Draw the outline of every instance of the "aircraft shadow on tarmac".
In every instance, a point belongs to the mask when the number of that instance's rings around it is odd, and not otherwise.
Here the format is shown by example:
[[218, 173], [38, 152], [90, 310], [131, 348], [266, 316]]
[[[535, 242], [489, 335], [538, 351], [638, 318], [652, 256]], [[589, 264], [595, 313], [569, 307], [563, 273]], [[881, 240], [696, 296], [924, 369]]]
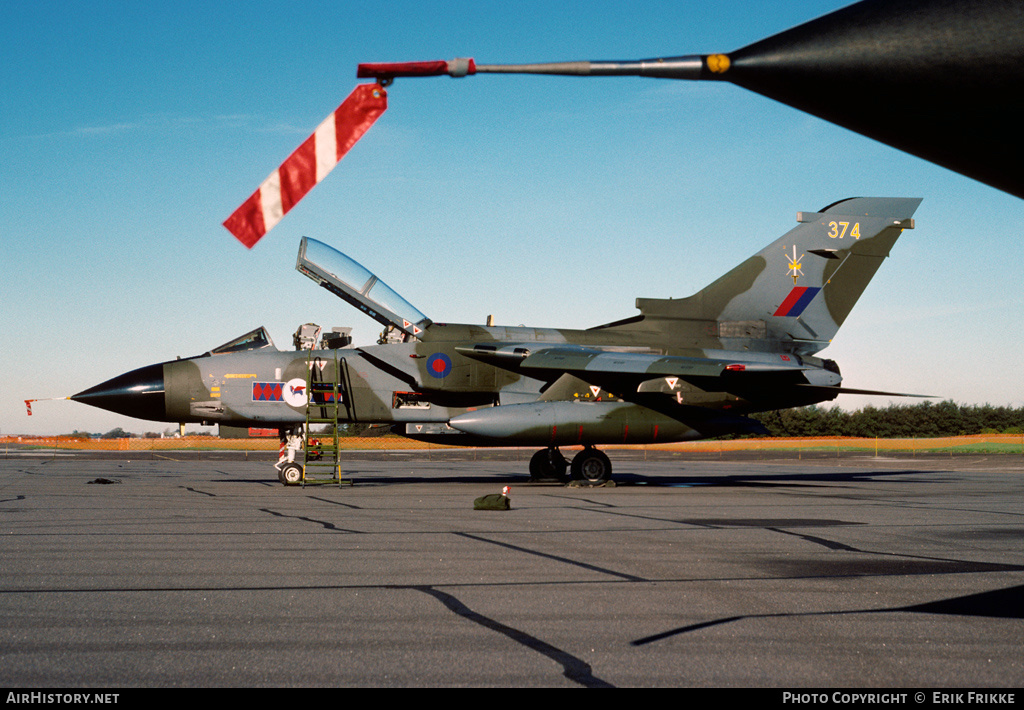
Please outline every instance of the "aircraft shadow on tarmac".
[[[735, 487], [811, 486], [821, 484], [871, 482], [887, 476], [915, 476], [915, 482], [921, 483], [921, 476], [938, 473], [935, 469], [865, 470], [825, 471], [803, 469], [799, 471], [761, 472], [746, 474], [705, 475], [663, 473], [651, 474], [624, 472], [616, 474], [614, 485], [618, 487], [640, 486], [659, 487], [691, 487], [702, 486]], [[528, 475], [487, 469], [482, 465], [479, 470], [456, 474], [436, 475], [432, 473], [421, 474], [416, 472], [400, 475], [379, 472], [376, 466], [366, 468], [342, 470], [342, 479], [353, 482], [356, 486], [372, 486], [423, 484], [478, 484], [482, 483], [537, 486], [542, 487], [563, 487], [566, 483], [557, 481], [532, 481]], [[279, 485], [277, 478], [232, 478], [232, 482], [267, 483]], [[338, 486], [335, 482], [307, 484], [307, 487]], [[594, 485], [579, 483], [582, 488], [601, 488], [601, 484]]]
[[[703, 629], [749, 619], [785, 618], [858, 614], [872, 614], [905, 612], [1012, 619], [1024, 619], [1024, 584], [1013, 587], [935, 601], [912, 606], [875, 609], [769, 614], [737, 615], [681, 627], [632, 641], [631, 645], [640, 646]], [[1016, 565], [1017, 570], [1024, 569]]]
[[[881, 477], [894, 476], [918, 476], [937, 473], [933, 470], [871, 470], [819, 471], [802, 469], [798, 471], [772, 472], [760, 472], [747, 474], [703, 475], [672, 474], [655, 476], [639, 474], [624, 473], [616, 475], [616, 484], [621, 485], [637, 485], [683, 487], [696, 486], [742, 487], [810, 485], [821, 483], [842, 483], [871, 482]], [[920, 477], [915, 480], [920, 483]]]

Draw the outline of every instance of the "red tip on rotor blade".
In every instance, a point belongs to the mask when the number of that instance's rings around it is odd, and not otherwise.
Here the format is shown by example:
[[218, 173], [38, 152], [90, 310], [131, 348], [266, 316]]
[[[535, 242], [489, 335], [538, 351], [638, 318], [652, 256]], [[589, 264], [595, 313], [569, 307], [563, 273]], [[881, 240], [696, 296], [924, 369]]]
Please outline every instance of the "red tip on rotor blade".
[[475, 64], [472, 59], [468, 59], [463, 66], [461, 72], [450, 62], [444, 60], [413, 62], [363, 63], [358, 65], [357, 78], [382, 78], [449, 75], [458, 76], [475, 73]]

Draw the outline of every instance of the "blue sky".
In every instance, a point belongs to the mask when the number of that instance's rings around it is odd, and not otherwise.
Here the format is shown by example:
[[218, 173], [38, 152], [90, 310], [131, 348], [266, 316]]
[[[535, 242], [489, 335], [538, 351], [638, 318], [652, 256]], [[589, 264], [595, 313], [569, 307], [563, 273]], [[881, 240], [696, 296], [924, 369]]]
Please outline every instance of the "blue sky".
[[[1021, 349], [1024, 201], [731, 85], [630, 78], [591, 79], [495, 76], [398, 80], [389, 90], [389, 109], [342, 163], [250, 252], [220, 224], [354, 87], [357, 63], [474, 57], [481, 63], [637, 58], [733, 50], [847, 4], [842, 2], [753, 3], [725, 0], [715, 3], [395, 3], [9, 2], [0, 36], [0, 238], [5, 267], [0, 282], [0, 355], [7, 384], [0, 399], [0, 434], [163, 429], [169, 425], [132, 420], [71, 402], [40, 402], [26, 418], [23, 399], [70, 395], [132, 368], [204, 351], [262, 324], [284, 350], [299, 323], [354, 326], [357, 343], [373, 342], [379, 327], [293, 270], [300, 236], [325, 240], [363, 263], [434, 320], [544, 326], [586, 327], [634, 315], [635, 297], [682, 297], [694, 292], [795, 225], [795, 215], [850, 196], [923, 196], [915, 230], [906, 232], [825, 355], [838, 361], [850, 387], [932, 393], [964, 403], [1024, 406]], [[887, 405], [886, 398], [843, 397], [840, 406]]]

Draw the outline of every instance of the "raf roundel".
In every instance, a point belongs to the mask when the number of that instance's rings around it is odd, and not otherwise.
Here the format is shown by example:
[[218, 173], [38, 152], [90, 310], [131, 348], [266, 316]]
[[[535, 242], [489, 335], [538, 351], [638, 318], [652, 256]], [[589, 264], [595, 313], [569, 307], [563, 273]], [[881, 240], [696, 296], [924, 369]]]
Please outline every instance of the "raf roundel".
[[442, 353], [435, 353], [427, 358], [427, 371], [430, 376], [440, 379], [445, 377], [451, 372], [452, 364], [450, 358], [446, 355]]

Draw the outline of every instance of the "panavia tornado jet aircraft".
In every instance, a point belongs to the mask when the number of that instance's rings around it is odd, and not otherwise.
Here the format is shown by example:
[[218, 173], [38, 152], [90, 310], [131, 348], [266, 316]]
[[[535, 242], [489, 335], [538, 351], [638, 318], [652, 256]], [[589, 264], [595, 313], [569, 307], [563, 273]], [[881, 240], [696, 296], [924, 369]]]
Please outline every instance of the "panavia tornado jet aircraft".
[[[296, 333], [296, 351], [278, 351], [262, 327], [199, 356], [142, 367], [74, 395], [70, 399], [126, 415], [156, 421], [279, 428], [283, 452], [277, 466], [282, 483], [303, 482], [304, 469], [295, 459], [312, 413], [339, 423], [386, 424], [407, 437], [453, 444], [539, 447], [529, 466], [533, 478], [575, 478], [598, 482], [611, 478], [611, 462], [596, 446], [614, 444], [650, 444], [764, 430], [748, 414], [833, 400], [842, 393], [892, 394], [844, 387], [837, 363], [815, 356], [828, 345], [904, 229], [912, 228], [920, 198], [850, 198], [817, 211], [798, 213], [796, 227], [692, 296], [677, 299], [637, 298], [637, 316], [583, 330], [435, 323], [362, 266], [322, 242], [303, 237], [296, 262], [300, 272], [386, 326], [376, 345], [354, 347], [338, 332], [316, 344], [317, 327]], [[581, 446], [569, 464], [561, 449]]]

